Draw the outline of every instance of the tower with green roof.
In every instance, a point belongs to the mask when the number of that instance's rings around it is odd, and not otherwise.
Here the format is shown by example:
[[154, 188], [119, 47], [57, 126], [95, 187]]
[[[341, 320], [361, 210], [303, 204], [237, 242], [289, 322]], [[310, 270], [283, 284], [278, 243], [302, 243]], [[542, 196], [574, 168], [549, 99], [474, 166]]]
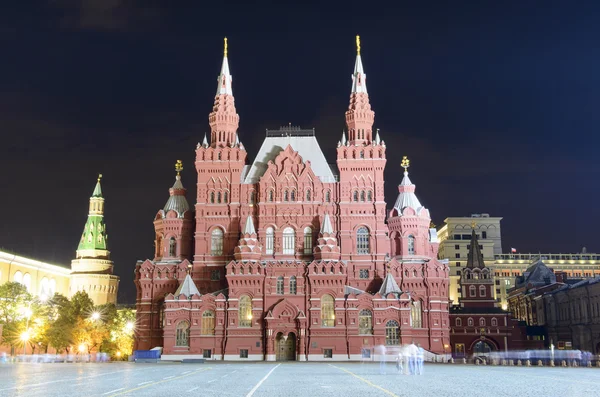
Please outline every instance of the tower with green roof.
[[72, 273], [70, 290], [72, 294], [84, 290], [92, 299], [96, 305], [108, 303], [116, 303], [119, 278], [113, 274], [114, 263], [110, 259], [104, 215], [104, 198], [102, 194], [101, 183], [102, 174], [100, 174], [89, 202], [89, 213], [79, 243], [76, 253], [76, 258], [72, 262], [71, 267]]

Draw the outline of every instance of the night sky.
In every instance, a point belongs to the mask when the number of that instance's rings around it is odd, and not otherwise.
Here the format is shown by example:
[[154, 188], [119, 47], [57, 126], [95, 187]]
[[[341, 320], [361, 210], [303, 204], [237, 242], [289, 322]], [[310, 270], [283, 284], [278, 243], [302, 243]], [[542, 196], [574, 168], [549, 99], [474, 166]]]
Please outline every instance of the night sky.
[[239, 136], [253, 160], [267, 129], [291, 124], [314, 129], [329, 162], [335, 162], [335, 148], [344, 127], [355, 57], [355, 34], [361, 34], [363, 62], [376, 125], [387, 145], [386, 192], [388, 207], [395, 201], [402, 154], [411, 158], [410, 174], [422, 203], [429, 208], [438, 227], [445, 217], [483, 212], [502, 217], [503, 250], [515, 247], [521, 252], [577, 252], [585, 245], [589, 251], [600, 252], [597, 237], [599, 184], [600, 82], [600, 5], [529, 1], [499, 2], [389, 2], [393, 7], [368, 1], [308, 6], [248, 5], [224, 2], [94, 0], [90, 1], [50, 0], [38, 3], [17, 1], [0, 13], [0, 133], [3, 141], [0, 161], [3, 216], [0, 225], [0, 248], [28, 257], [69, 266], [81, 236], [97, 174], [102, 172], [109, 246], [120, 281], [119, 302], [134, 302], [133, 272], [136, 260], [153, 256], [153, 217], [166, 201], [174, 179], [174, 162], [180, 158], [184, 162], [183, 181], [193, 205], [196, 174], [193, 167], [195, 146], [209, 130], [208, 121], [222, 59], [223, 36], [229, 38], [229, 58], [237, 110], [240, 116]]

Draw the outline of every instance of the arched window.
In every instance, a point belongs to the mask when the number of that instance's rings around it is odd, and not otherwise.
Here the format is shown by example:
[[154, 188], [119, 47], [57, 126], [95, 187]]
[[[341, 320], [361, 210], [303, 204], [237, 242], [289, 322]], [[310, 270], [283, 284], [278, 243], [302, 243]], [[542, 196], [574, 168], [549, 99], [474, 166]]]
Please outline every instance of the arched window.
[[312, 200], [311, 191], [312, 190], [307, 190], [306, 195], [306, 201], [310, 201]]
[[228, 193], [226, 190], [223, 194], [223, 202], [226, 203], [228, 202]]
[[408, 249], [408, 255], [414, 255], [415, 253], [415, 239], [413, 235], [409, 235], [408, 238], [408, 245], [407, 243]]
[[39, 295], [42, 300], [43, 300], [47, 299], [51, 297], [49, 291], [49, 281], [47, 277], [43, 277], [40, 283], [39, 290]]
[[217, 159], [220, 160], [222, 159], [222, 156], [220, 151], [217, 156]]
[[289, 282], [289, 284], [290, 294], [295, 295], [297, 291], [297, 281], [295, 276], [291, 276]]
[[255, 191], [251, 191], [250, 194], [250, 204], [255, 204], [256, 200], [256, 195]]
[[364, 309], [359, 312], [359, 334], [364, 335], [371, 335], [372, 333], [372, 313], [370, 310]]
[[294, 229], [290, 227], [286, 227], [283, 231], [283, 254], [291, 255], [295, 254], [295, 233]]
[[367, 192], [367, 199], [368, 201], [372, 201], [372, 192], [373, 191], [369, 190]]
[[486, 287], [482, 285], [479, 288], [479, 293], [480, 297], [486, 297]]
[[215, 192], [210, 192], [210, 203], [213, 204], [215, 203]]
[[176, 241], [174, 237], [171, 237], [169, 240], [169, 256], [171, 257], [175, 257], [176, 255]]
[[189, 322], [184, 320], [185, 321], [181, 321], [177, 324], [176, 331], [176, 346], [181, 347], [189, 347], [189, 339], [190, 327]]
[[252, 313], [251, 300], [249, 296], [245, 295], [240, 297], [239, 303], [238, 318], [238, 322], [240, 327], [251, 327], [252, 319]]
[[217, 203], [221, 203], [221, 192], [218, 192], [217, 195]]
[[411, 324], [412, 328], [422, 328], [422, 318], [421, 301], [413, 301], [411, 304]]
[[360, 254], [368, 254], [370, 253], [369, 244], [369, 230], [365, 227], [360, 227], [357, 231], [356, 239], [357, 253]]
[[23, 281], [22, 283], [26, 288], [28, 292], [31, 292], [31, 276], [29, 273], [25, 273], [23, 277]]
[[13, 277], [13, 281], [18, 283], [23, 284], [23, 275], [21, 271], [16, 271]]
[[296, 194], [295, 190], [291, 190], [290, 195], [290, 201], [292, 201], [292, 202], [296, 201]]
[[284, 280], [283, 276], [279, 276], [277, 279], [276, 284], [276, 294], [281, 295], [285, 294], [284, 293]]
[[455, 322], [455, 326], [460, 327], [462, 326], [462, 322], [461, 318], [456, 318]]
[[51, 279], [49, 283], [49, 296], [52, 297], [56, 292], [56, 281], [55, 279]]
[[479, 321], [479, 326], [485, 326], [486, 324], [485, 318], [480, 318]]
[[469, 288], [469, 296], [472, 297], [476, 297], [476, 287], [473, 285], [472, 284]]
[[284, 200], [285, 202], [289, 201], [289, 192], [286, 190], [285, 189], [284, 196]]
[[211, 236], [211, 255], [216, 256], [222, 255], [223, 253], [223, 230], [219, 228], [217, 228], [212, 231]]
[[326, 190], [325, 196], [325, 200], [326, 202], [330, 202], [331, 196], [329, 189], [327, 192]]
[[492, 318], [491, 321], [491, 325], [494, 326], [494, 327], [498, 325], [497, 323], [497, 319], [496, 318]]
[[215, 331], [215, 314], [214, 312], [210, 310], [206, 310], [202, 315], [201, 332], [202, 335], [214, 335]]
[[363, 191], [360, 192], [360, 201], [363, 202], [364, 202], [366, 198], [364, 189]]
[[361, 159], [364, 159], [364, 152], [362, 149], [360, 152], [360, 155], [359, 155]]
[[474, 322], [472, 318], [468, 318], [468, 326], [473, 326], [474, 324]]
[[354, 191], [353, 194], [353, 200], [354, 202], [358, 202], [358, 191]]
[[266, 254], [273, 254], [274, 250], [274, 230], [271, 226], [266, 229], [266, 233], [265, 250]]
[[304, 230], [304, 253], [305, 255], [310, 254], [312, 254], [313, 244], [313, 232], [311, 227], [305, 227]]
[[334, 298], [329, 295], [324, 295], [321, 299], [321, 318], [323, 327], [333, 327], [335, 324]]
[[274, 196], [273, 198], [274, 193], [273, 195], [273, 190], [269, 190], [268, 195], [268, 200], [269, 202], [273, 202]]
[[399, 343], [399, 326], [398, 322], [394, 320], [391, 320], [386, 323], [386, 345], [398, 345]]

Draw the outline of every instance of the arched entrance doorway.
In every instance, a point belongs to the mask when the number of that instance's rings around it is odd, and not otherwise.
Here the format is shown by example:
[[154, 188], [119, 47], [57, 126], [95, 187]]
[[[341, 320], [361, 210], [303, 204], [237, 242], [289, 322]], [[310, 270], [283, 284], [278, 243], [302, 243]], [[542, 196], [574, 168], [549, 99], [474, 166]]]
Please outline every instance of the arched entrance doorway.
[[481, 340], [474, 345], [473, 350], [473, 354], [478, 356], [485, 355], [489, 355], [490, 352], [494, 350], [493, 346], [488, 343], [488, 342]]
[[291, 332], [285, 335], [281, 332], [277, 334], [276, 339], [275, 347], [276, 351], [276, 361], [292, 361], [296, 360], [296, 339], [295, 334]]

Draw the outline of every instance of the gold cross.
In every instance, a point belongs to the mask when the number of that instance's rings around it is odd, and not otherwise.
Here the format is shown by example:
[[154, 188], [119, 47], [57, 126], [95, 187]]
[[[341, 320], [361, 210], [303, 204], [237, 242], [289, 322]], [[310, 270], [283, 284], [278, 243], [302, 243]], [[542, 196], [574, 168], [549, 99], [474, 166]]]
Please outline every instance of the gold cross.
[[401, 164], [401, 168], [402, 166], [405, 170], [406, 173], [410, 165], [410, 160], [406, 157], [408, 156], [403, 156], [403, 158]]
[[180, 173], [183, 169], [183, 165], [181, 160], [177, 160], [175, 165], [175, 169], [179, 177]]
[[356, 37], [357, 54], [358, 55], [360, 55], [360, 51], [361, 47], [360, 42], [360, 37], [358, 34]]

